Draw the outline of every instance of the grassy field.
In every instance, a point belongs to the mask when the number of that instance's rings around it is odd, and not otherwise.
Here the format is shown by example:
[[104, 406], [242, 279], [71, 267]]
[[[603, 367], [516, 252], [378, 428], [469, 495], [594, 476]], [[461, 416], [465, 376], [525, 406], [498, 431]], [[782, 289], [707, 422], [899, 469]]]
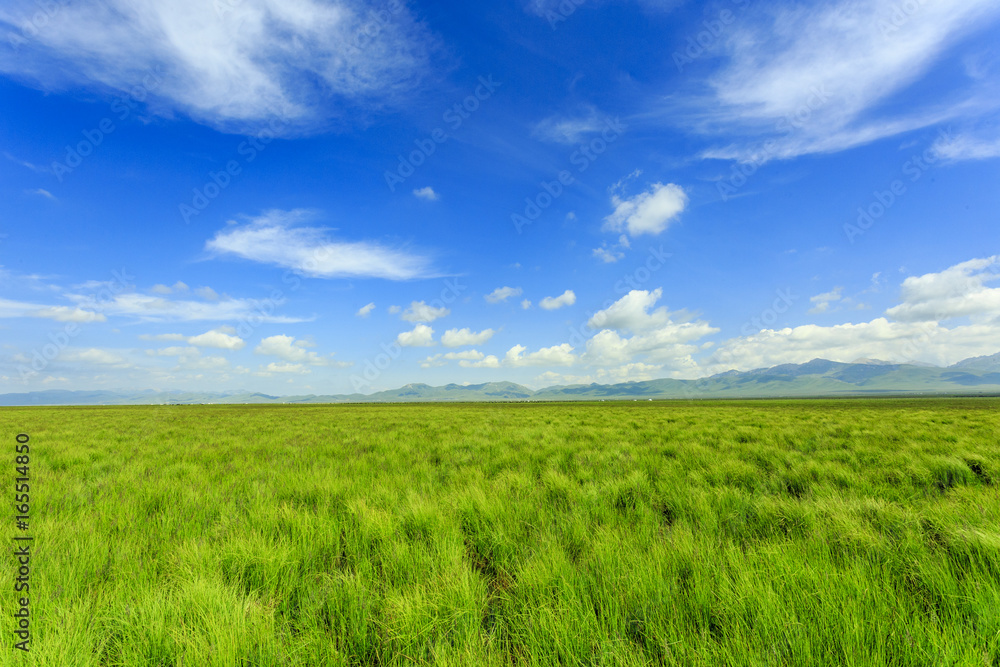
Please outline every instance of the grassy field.
[[1000, 399], [885, 400], [458, 405], [3, 408], [0, 417], [6, 450], [3, 487], [13, 503], [14, 435], [23, 431], [31, 436], [32, 651], [13, 651], [13, 515], [0, 567], [4, 666], [179, 665], [192, 667], [258, 665], [1000, 665]]

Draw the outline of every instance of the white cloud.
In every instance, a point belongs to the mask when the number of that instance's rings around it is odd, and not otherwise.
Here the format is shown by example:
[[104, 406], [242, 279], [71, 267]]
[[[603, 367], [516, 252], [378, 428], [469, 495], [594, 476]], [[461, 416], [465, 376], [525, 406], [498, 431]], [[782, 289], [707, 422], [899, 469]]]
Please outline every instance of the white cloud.
[[122, 368], [128, 367], [126, 360], [118, 353], [108, 350], [96, 348], [87, 348], [83, 349], [75, 348], [66, 348], [61, 353], [59, 359], [61, 361], [100, 365], [104, 365]]
[[1000, 137], [980, 137], [967, 134], [946, 137], [939, 137], [932, 146], [932, 151], [940, 158], [953, 162], [968, 160], [980, 160], [1000, 157]]
[[513, 287], [505, 286], [497, 288], [489, 294], [484, 296], [485, 300], [489, 303], [494, 304], [506, 301], [507, 299], [521, 295], [523, 292], [522, 288], [518, 287]]
[[162, 297], [135, 293], [122, 293], [109, 300], [99, 302], [93, 295], [68, 294], [66, 298], [77, 303], [78, 308], [98, 308], [107, 315], [134, 317], [146, 322], [180, 321], [246, 321], [252, 318], [271, 323], [289, 323], [307, 321], [302, 318], [272, 314], [276, 307], [283, 304], [285, 300], [228, 299], [215, 304], [197, 301], [173, 300]]
[[583, 114], [572, 117], [553, 115], [537, 123], [532, 130], [532, 136], [547, 141], [565, 144], [576, 144], [581, 142], [586, 135], [599, 131], [605, 127], [606, 123], [600, 116], [594, 107], [588, 107]]
[[[786, 363], [803, 363], [814, 358], [822, 358], [846, 363], [861, 358], [872, 358], [901, 363], [913, 361], [947, 366], [967, 357], [995, 354], [1000, 345], [1000, 288], [986, 287], [985, 282], [1000, 279], [1000, 275], [987, 270], [997, 268], [1000, 257], [995, 256], [965, 261], [940, 272], [907, 278], [902, 284], [902, 303], [887, 310], [886, 315], [868, 322], [848, 323], [825, 327], [810, 324], [778, 330], [763, 330], [756, 334], [725, 341], [704, 365], [708, 373], [731, 369], [746, 370]], [[942, 324], [945, 320], [968, 316], [971, 323], [948, 327]]]
[[686, 208], [688, 197], [682, 188], [675, 184], [654, 183], [650, 189], [629, 199], [622, 199], [617, 192], [612, 195], [612, 203], [615, 207], [614, 212], [605, 218], [603, 230], [619, 232], [625, 231], [633, 237], [644, 234], [658, 234], [666, 230], [669, 225]]
[[532, 303], [529, 299], [524, 299], [521, 303], [521, 308], [525, 310], [530, 309], [532, 305]]
[[281, 135], [321, 127], [327, 119], [379, 106], [401, 104], [426, 69], [431, 41], [421, 23], [412, 17], [404, 2], [388, 4], [348, 0], [264, 0], [228, 1], [176, 0], [167, 7], [157, 0], [108, 0], [104, 2], [61, 4], [57, 11], [47, 13], [44, 27], [25, 40], [19, 31], [40, 9], [30, 0], [11, 0], [0, 11], [0, 24], [18, 45], [0, 52], [0, 70], [34, 82], [47, 91], [83, 86], [99, 91], [114, 90], [148, 98], [149, 107], [166, 115], [179, 111], [220, 130], [248, 132], [267, 127]]
[[537, 366], [571, 366], [577, 361], [577, 357], [573, 354], [573, 347], [567, 343], [545, 348], [525, 355], [526, 347], [521, 345], [516, 345], [508, 350], [503, 361], [504, 365], [512, 367]]
[[556, 297], [546, 297], [541, 300], [539, 305], [542, 309], [549, 310], [554, 310], [566, 306], [573, 305], [576, 301], [575, 293], [571, 290], [566, 290], [564, 293]]
[[625, 254], [612, 248], [609, 249], [605, 244], [601, 247], [593, 249], [593, 255], [597, 258], [606, 263], [614, 263], [624, 258]]
[[429, 186], [413, 190], [413, 194], [417, 197], [429, 201], [435, 201], [439, 199], [439, 195]]
[[168, 295], [172, 293], [172, 289], [168, 286], [163, 284], [156, 284], [149, 290], [153, 293], [161, 295]]
[[313, 345], [307, 341], [301, 340], [296, 341], [293, 336], [283, 335], [275, 335], [263, 339], [253, 352], [257, 354], [278, 357], [288, 362], [299, 364], [303, 363], [315, 366], [325, 366], [330, 365], [330, 360], [321, 356], [315, 352], [305, 349]]
[[[627, 367], [631, 364], [651, 362], [659, 368], [666, 366], [674, 377], [696, 373], [697, 365], [692, 356], [700, 349], [694, 343], [720, 330], [700, 320], [692, 321], [684, 311], [672, 313], [665, 307], [652, 308], [662, 295], [662, 288], [651, 291], [634, 289], [606, 309], [594, 314], [588, 322], [588, 327], [600, 330], [588, 340], [582, 360], [589, 365], [604, 368], [611, 366]], [[624, 337], [619, 332], [634, 333], [632, 337]], [[640, 357], [646, 362], [636, 362]]]
[[417, 324], [412, 331], [402, 332], [397, 336], [397, 342], [400, 346], [407, 347], [429, 347], [435, 345], [433, 338], [433, 329], [425, 324]]
[[228, 334], [218, 330], [212, 330], [202, 334], [189, 338], [187, 343], [200, 347], [209, 347], [230, 350], [241, 350], [245, 345], [245, 341], [237, 336]]
[[810, 302], [817, 304], [807, 312], [814, 314], [820, 314], [828, 311], [831, 304], [842, 299], [842, 287], [836, 287], [835, 290], [810, 297]]
[[50, 192], [46, 190], [41, 188], [33, 189], [26, 190], [26, 194], [31, 194], [41, 196], [54, 201], [56, 198]]
[[282, 363], [272, 362], [265, 366], [261, 366], [258, 375], [269, 375], [273, 373], [286, 374], [307, 374], [312, 372], [302, 364], [296, 363]]
[[107, 320], [103, 314], [82, 309], [78, 307], [74, 308], [65, 306], [53, 306], [40, 308], [31, 311], [27, 314], [34, 317], [46, 318], [64, 322], [76, 322], [80, 323], [99, 322], [103, 322]]
[[167, 333], [165, 334], [142, 334], [137, 337], [141, 340], [152, 341], [184, 341], [188, 338], [182, 334], [176, 333]]
[[670, 322], [670, 314], [666, 307], [661, 307], [652, 312], [648, 311], [662, 296], [662, 287], [652, 291], [644, 290], [632, 290], [604, 310], [596, 312], [588, 322], [588, 326], [593, 329], [611, 329], [635, 332], [640, 332], [664, 326]]
[[194, 290], [195, 294], [203, 299], [211, 301], [217, 301], [220, 299], [220, 295], [210, 287], [204, 286]]
[[990, 268], [1000, 267], [1000, 255], [970, 260], [951, 267], [943, 271], [905, 279], [902, 285], [902, 303], [887, 310], [885, 314], [897, 320], [908, 322], [927, 321], [940, 321], [963, 316], [991, 319], [1000, 318], [1000, 288], [986, 287], [985, 282], [1000, 280], [1000, 273], [990, 272]]
[[489, 355], [477, 361], [465, 360], [459, 361], [459, 366], [466, 368], [498, 368], [501, 366], [500, 361], [495, 355]]
[[429, 356], [421, 362], [421, 367], [426, 368], [436, 367], [444, 365], [449, 361], [472, 362], [484, 360], [485, 356], [483, 353], [476, 350], [466, 350], [459, 352], [451, 352]]
[[309, 211], [299, 209], [290, 211], [269, 210], [242, 226], [229, 225], [206, 243], [206, 250], [219, 255], [233, 255], [261, 263], [270, 264], [298, 271], [307, 276], [320, 278], [373, 277], [394, 280], [405, 280], [431, 276], [430, 261], [425, 257], [367, 242], [345, 242], [328, 240], [322, 228], [292, 226], [312, 216]]
[[[730, 60], [710, 81], [711, 97], [698, 99], [700, 128], [705, 131], [730, 134], [739, 137], [732, 145], [707, 151], [704, 156], [759, 162], [841, 150], [995, 106], [996, 100], [959, 98], [957, 93], [935, 87], [936, 106], [906, 113], [877, 110], [901, 108], [890, 100], [917, 83], [956, 41], [973, 29], [987, 25], [995, 19], [1000, 5], [990, 0], [924, 0], [906, 5], [893, 0], [842, 0], [808, 6], [793, 5], [770, 10], [762, 22], [742, 21], [720, 42]], [[774, 143], [762, 150], [767, 140]], [[756, 137], [749, 144], [744, 137]]]
[[448, 329], [441, 337], [441, 341], [444, 346], [450, 348], [471, 345], [481, 345], [491, 339], [496, 332], [492, 329], [486, 329], [477, 333], [472, 331], [468, 328], [456, 329]]
[[386, 311], [390, 314], [397, 314], [401, 312], [402, 308], [399, 306], [395, 305], [391, 305]]
[[450, 309], [443, 307], [434, 307], [422, 301], [413, 301], [410, 306], [401, 315], [402, 320], [410, 322], [432, 322], [438, 319], [445, 317], [450, 314]]
[[362, 318], [367, 318], [376, 306], [374, 302], [372, 302], [362, 307], [356, 312], [356, 316]]
[[199, 356], [201, 352], [195, 347], [170, 346], [170, 347], [153, 350], [147, 350], [146, 353], [150, 356], [176, 356], [178, 357]]

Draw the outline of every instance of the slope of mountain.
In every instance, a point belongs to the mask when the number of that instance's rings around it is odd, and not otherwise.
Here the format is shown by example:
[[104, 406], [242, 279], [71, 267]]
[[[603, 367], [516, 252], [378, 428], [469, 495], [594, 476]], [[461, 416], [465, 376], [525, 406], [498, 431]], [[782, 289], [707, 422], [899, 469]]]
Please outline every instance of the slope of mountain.
[[744, 372], [729, 371], [696, 380], [662, 379], [614, 384], [580, 384], [548, 387], [535, 391], [516, 383], [501, 381], [470, 385], [450, 384], [438, 387], [417, 383], [372, 394], [277, 396], [259, 393], [232, 392], [80, 391], [53, 390], [36, 392], [0, 394], [0, 406], [71, 405], [210, 404], [222, 403], [235, 404], [276, 403], [301, 404], [362, 402], [415, 402], [559, 400], [593, 400], [800, 397], [861, 395], [1000, 394], [1000, 358], [999, 354], [968, 359], [946, 368], [863, 359], [851, 364], [817, 359], [802, 364], [786, 364]]

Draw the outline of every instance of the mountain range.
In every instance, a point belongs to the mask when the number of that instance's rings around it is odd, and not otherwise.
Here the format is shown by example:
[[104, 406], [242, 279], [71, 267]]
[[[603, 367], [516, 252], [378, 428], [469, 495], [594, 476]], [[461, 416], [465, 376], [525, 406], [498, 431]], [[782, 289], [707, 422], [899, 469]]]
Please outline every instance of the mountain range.
[[378, 402], [520, 401], [739, 398], [961, 394], [966, 395], [1000, 395], [1000, 354], [970, 358], [944, 368], [917, 364], [900, 364], [862, 358], [850, 364], [819, 359], [802, 364], [786, 364], [743, 372], [732, 370], [696, 380], [662, 379], [611, 384], [556, 385], [535, 390], [510, 382], [492, 382], [480, 384], [432, 386], [418, 383], [372, 394], [275, 396], [259, 393], [238, 392], [128, 391], [78, 391], [56, 390], [0, 394], [0, 406], [61, 405], [216, 404], [293, 403], [298, 404]]

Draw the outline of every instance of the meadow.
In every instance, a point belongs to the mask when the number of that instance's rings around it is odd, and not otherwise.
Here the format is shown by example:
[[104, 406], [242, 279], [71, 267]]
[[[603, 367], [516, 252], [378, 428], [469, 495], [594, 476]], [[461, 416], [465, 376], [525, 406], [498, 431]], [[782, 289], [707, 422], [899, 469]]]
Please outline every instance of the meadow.
[[0, 432], [7, 442], [2, 486], [13, 499], [15, 433], [31, 437], [32, 642], [30, 654], [13, 650], [13, 516], [0, 560], [1, 664], [42, 666], [491, 665], [1000, 665], [1000, 399], [951, 398], [613, 403], [2, 408]]

